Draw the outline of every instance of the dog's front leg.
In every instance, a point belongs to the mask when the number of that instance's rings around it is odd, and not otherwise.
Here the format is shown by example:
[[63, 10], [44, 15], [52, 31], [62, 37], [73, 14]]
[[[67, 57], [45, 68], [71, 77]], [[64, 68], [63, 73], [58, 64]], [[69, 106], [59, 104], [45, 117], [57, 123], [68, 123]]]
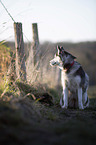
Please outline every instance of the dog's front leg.
[[63, 108], [66, 108], [67, 110], [68, 106], [68, 88], [66, 86], [63, 90], [63, 97], [64, 105], [60, 106]]
[[85, 108], [89, 106], [89, 99], [87, 93], [87, 88], [85, 92], [83, 92], [83, 95], [84, 105], [84, 109]]
[[60, 99], [60, 105], [62, 108], [62, 103], [63, 93]]
[[82, 88], [78, 88], [78, 103], [79, 109], [84, 109], [82, 101]]

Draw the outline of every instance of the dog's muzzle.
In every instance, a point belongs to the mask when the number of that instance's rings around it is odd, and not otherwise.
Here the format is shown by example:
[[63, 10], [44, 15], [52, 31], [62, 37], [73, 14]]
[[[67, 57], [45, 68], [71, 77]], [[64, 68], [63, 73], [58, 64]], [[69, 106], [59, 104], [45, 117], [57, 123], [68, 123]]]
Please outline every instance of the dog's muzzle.
[[56, 57], [50, 61], [50, 65], [52, 66], [55, 65], [59, 65], [60, 61], [59, 63], [60, 58], [58, 56]]
[[52, 60], [51, 59], [50, 64], [51, 66], [56, 65], [56, 62]]

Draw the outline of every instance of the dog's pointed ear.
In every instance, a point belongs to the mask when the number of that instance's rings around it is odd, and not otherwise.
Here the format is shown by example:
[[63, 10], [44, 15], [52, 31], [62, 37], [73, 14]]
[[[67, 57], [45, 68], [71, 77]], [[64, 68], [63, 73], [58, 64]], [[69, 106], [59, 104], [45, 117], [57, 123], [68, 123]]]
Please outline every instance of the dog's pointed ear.
[[57, 55], [59, 55], [60, 50], [60, 46], [57, 45]]
[[57, 51], [59, 49], [60, 51], [60, 46], [57, 45]]
[[58, 54], [59, 56], [59, 53], [64, 53], [64, 48], [61, 46], [57, 46]]
[[64, 50], [63, 46], [60, 46], [60, 50], [63, 50], [64, 52]]
[[61, 51], [65, 49], [61, 46], [58, 46], [57, 44], [57, 49], [58, 49]]

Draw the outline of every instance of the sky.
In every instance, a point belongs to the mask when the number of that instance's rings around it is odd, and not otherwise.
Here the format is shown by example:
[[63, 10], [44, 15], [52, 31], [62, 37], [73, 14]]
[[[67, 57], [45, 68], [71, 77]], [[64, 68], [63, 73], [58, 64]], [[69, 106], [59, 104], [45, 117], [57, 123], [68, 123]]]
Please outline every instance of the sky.
[[[21, 22], [23, 26], [24, 40], [25, 41], [32, 41], [32, 23], [38, 23], [39, 38], [40, 42], [49, 41], [53, 42], [68, 41], [74, 42], [89, 41], [96, 41], [96, 0], [2, 0], [3, 3], [13, 18], [14, 18], [15, 22]], [[14, 23], [3, 7], [0, 2], [0, 41], [4, 40], [9, 41], [13, 40], [14, 42], [14, 32], [13, 23]]]

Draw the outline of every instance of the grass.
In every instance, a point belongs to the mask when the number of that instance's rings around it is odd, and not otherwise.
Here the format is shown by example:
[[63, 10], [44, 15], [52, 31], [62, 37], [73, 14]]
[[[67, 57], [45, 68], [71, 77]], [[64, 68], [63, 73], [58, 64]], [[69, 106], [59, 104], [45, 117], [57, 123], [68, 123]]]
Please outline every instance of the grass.
[[[46, 88], [46, 86], [38, 84], [32, 85], [26, 84], [19, 82], [18, 81], [15, 85], [15, 89], [16, 88], [13, 92], [7, 91], [0, 100], [0, 143], [5, 145], [6, 144], [14, 145], [12, 144], [18, 145], [16, 144], [30, 145], [34, 144], [35, 145], [64, 145], [62, 144], [71, 145], [69, 144], [78, 145], [86, 145], [84, 144], [90, 145], [94, 145], [96, 142], [96, 95], [95, 97], [96, 92], [95, 87], [90, 87], [88, 94], [89, 94], [90, 100], [90, 104], [89, 108], [84, 110], [74, 109], [69, 109], [65, 110], [60, 108], [59, 103], [59, 94], [57, 90], [51, 89]], [[50, 103], [43, 100], [44, 101], [43, 103], [39, 101], [38, 96], [40, 97], [45, 96], [43, 95], [47, 93], [51, 98], [52, 96], [51, 101], [54, 103], [50, 105]], [[36, 100], [31, 96], [33, 95], [35, 96], [37, 100]], [[19, 92], [17, 96], [15, 91]]]
[[2, 80], [0, 83], [0, 95], [3, 93], [4, 89], [4, 84]]

